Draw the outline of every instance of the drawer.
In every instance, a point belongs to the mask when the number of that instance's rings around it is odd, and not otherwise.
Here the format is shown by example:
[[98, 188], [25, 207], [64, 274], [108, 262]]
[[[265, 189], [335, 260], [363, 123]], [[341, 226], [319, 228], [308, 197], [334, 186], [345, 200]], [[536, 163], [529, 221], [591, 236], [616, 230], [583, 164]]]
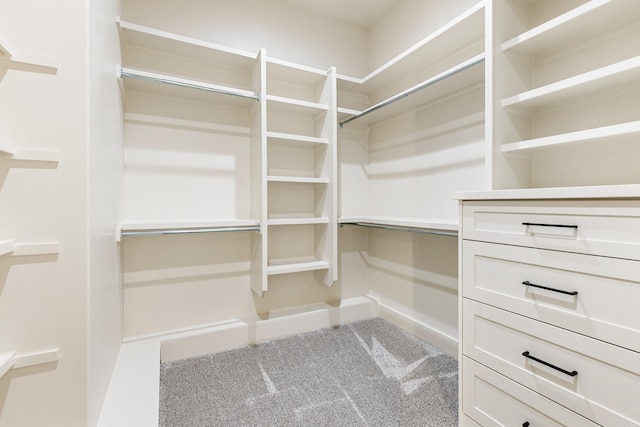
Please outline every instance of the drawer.
[[[463, 265], [462, 280], [463, 296], [508, 310], [640, 352], [640, 316], [637, 311], [640, 306], [640, 262], [620, 259], [473, 241], [463, 241], [462, 260]], [[563, 292], [578, 293], [572, 295]]]
[[640, 260], [640, 200], [627, 200], [595, 201], [573, 200], [569, 202], [556, 200], [516, 201], [464, 202], [462, 210], [463, 238], [473, 240], [501, 243], [631, 259]]
[[463, 381], [463, 412], [484, 427], [497, 426], [521, 426], [527, 424], [532, 427], [541, 426], [550, 427], [559, 426], [595, 426], [598, 425], [533, 391], [464, 356], [462, 369]]
[[463, 303], [462, 327], [463, 335], [463, 354], [595, 422], [604, 425], [627, 425], [632, 422], [640, 423], [640, 406], [637, 401], [640, 394], [640, 354], [560, 328], [464, 298]]

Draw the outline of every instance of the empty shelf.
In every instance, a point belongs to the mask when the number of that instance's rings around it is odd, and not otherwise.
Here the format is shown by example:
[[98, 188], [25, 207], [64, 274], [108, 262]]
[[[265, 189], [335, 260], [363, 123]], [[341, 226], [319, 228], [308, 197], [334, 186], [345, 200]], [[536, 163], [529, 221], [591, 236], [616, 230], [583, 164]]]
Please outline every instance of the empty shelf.
[[20, 243], [13, 240], [0, 240], [0, 255], [24, 256], [41, 255], [53, 255], [59, 253], [59, 242], [27, 243]]
[[191, 234], [221, 232], [248, 231], [260, 231], [260, 226], [258, 222], [253, 220], [232, 220], [197, 220], [153, 221], [129, 221], [121, 223], [118, 228], [118, 242], [122, 237], [129, 236], [169, 235], [174, 234]]
[[267, 138], [272, 141], [282, 142], [289, 143], [305, 143], [314, 144], [325, 145], [329, 143], [329, 139], [327, 138], [307, 136], [276, 132], [267, 132]]
[[267, 220], [267, 224], [271, 226], [286, 225], [306, 225], [327, 224], [329, 223], [329, 219], [325, 217], [321, 217], [317, 218], [271, 218]]
[[319, 103], [289, 98], [273, 95], [266, 95], [266, 99], [269, 103], [270, 107], [281, 109], [288, 111], [297, 111], [311, 113], [318, 113], [328, 111], [328, 105]]
[[23, 51], [19, 49], [14, 48], [10, 42], [0, 34], [0, 61], [5, 61], [13, 64], [12, 68], [20, 69], [24, 71], [39, 72], [49, 74], [56, 74], [58, 67], [58, 63], [57, 59], [46, 56]]
[[456, 221], [442, 220], [435, 221], [409, 218], [374, 217], [364, 216], [362, 217], [343, 217], [339, 219], [340, 225], [353, 225], [374, 228], [386, 229], [396, 231], [417, 232], [427, 234], [450, 236], [458, 236], [458, 225]]
[[59, 162], [59, 151], [36, 149], [27, 149], [18, 147], [10, 141], [0, 139], [0, 155], [9, 156], [12, 160], [27, 161], [50, 162]]
[[26, 354], [20, 354], [16, 352], [0, 353], [0, 378], [12, 368], [21, 368], [59, 361], [59, 350], [57, 349], [50, 350]]
[[268, 176], [267, 179], [268, 182], [289, 183], [314, 184], [328, 184], [330, 179], [326, 178], [304, 177], [287, 176]]
[[271, 261], [267, 269], [268, 275], [274, 275], [320, 270], [324, 270], [329, 268], [329, 262], [311, 258], [304, 258], [302, 259], [281, 260]]

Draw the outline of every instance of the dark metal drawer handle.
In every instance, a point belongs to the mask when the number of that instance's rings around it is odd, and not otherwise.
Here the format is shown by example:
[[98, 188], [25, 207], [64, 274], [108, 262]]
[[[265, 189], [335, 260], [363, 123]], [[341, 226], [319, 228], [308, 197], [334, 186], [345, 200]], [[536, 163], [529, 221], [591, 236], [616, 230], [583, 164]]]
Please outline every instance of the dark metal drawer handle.
[[560, 293], [568, 295], [572, 295], [574, 296], [578, 294], [578, 291], [566, 291], [540, 285], [534, 284], [528, 281], [523, 281], [522, 284], [526, 286], [529, 286], [542, 289]]
[[527, 358], [535, 361], [549, 367], [561, 372], [569, 376], [573, 377], [577, 375], [579, 373], [576, 371], [568, 371], [542, 360], [530, 355], [529, 351], [526, 351], [522, 353], [522, 355]]
[[555, 224], [539, 223], [537, 223], [523, 222], [522, 225], [529, 226], [553, 227], [566, 228], [572, 228], [577, 229], [578, 225]]

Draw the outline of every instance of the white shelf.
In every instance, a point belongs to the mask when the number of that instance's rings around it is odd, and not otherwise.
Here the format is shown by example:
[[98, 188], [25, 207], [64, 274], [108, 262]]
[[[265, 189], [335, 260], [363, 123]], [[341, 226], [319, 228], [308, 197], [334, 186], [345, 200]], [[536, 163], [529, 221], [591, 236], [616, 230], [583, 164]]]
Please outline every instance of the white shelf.
[[117, 232], [117, 238], [119, 242], [123, 236], [129, 235], [177, 234], [183, 234], [200, 232], [229, 231], [241, 231], [245, 229], [252, 231], [260, 226], [259, 222], [255, 220], [235, 219], [224, 219], [220, 220], [202, 219], [196, 220], [169, 220], [147, 221], [124, 221], [119, 224]]
[[16, 352], [0, 353], [0, 379], [11, 369], [16, 368], [21, 368], [59, 361], [59, 350], [57, 349], [50, 350], [26, 354], [20, 354]]
[[507, 153], [525, 153], [545, 148], [548, 148], [573, 145], [589, 142], [597, 142], [617, 138], [640, 135], [640, 121], [624, 123], [562, 134], [532, 139], [502, 145], [502, 152]]
[[330, 142], [328, 138], [315, 137], [300, 135], [276, 132], [271, 132], [271, 131], [266, 133], [269, 140], [281, 142], [292, 143], [305, 143], [322, 145], [326, 145]]
[[502, 51], [516, 50], [523, 51], [533, 55], [552, 50], [586, 36], [594, 34], [600, 30], [640, 15], [640, 10], [637, 0], [592, 0], [568, 12], [546, 22], [507, 41], [502, 44]]
[[452, 235], [457, 235], [458, 229], [458, 223], [454, 220], [430, 220], [415, 218], [381, 217], [374, 216], [362, 216], [358, 217], [339, 217], [339, 224], [367, 225], [376, 228], [383, 228], [396, 229], [399, 231], [416, 231], [435, 234]]
[[49, 74], [56, 74], [58, 67], [58, 63], [57, 59], [47, 56], [24, 51], [14, 48], [12, 44], [4, 37], [0, 34], [0, 62], [5, 61], [12, 64], [12, 68], [17, 68], [25, 71], [38, 72]]
[[254, 67], [257, 55], [255, 54], [184, 36], [123, 21], [118, 16], [116, 20], [120, 33], [121, 44], [125, 50], [140, 49], [158, 51], [177, 56], [185, 57], [200, 61], [218, 64], [224, 64], [231, 67], [250, 70]]
[[27, 243], [20, 243], [13, 240], [0, 240], [0, 256], [3, 255], [21, 256], [44, 255], [51, 255], [59, 253], [59, 242]]
[[51, 150], [33, 149], [20, 148], [11, 142], [6, 140], [0, 139], [0, 155], [9, 157], [13, 160], [22, 161], [54, 162], [59, 162], [59, 152]]
[[640, 184], [630, 184], [626, 185], [611, 185], [568, 187], [512, 189], [485, 191], [478, 191], [460, 192], [454, 193], [454, 198], [458, 200], [519, 200], [534, 199], [538, 200], [551, 199], [598, 199], [603, 198], [607, 199], [618, 198], [640, 198]]
[[265, 97], [268, 102], [275, 107], [284, 109], [288, 111], [305, 111], [309, 113], [316, 113], [328, 111], [328, 105], [324, 104], [307, 101], [272, 95], [266, 95]]
[[484, 0], [450, 21], [414, 45], [362, 78], [357, 78], [349, 76], [338, 75], [338, 90], [353, 91], [361, 93], [369, 93], [387, 85], [403, 76], [420, 69], [442, 57], [449, 55], [464, 46], [468, 46], [471, 42], [476, 41], [481, 52], [483, 48], [482, 42], [484, 33]]
[[295, 258], [297, 259], [278, 260], [270, 261], [267, 271], [267, 275], [276, 275], [310, 271], [321, 270], [325, 270], [329, 268], [329, 262], [324, 261], [313, 258]]
[[625, 84], [640, 79], [640, 56], [638, 56], [572, 77], [501, 100], [503, 108], [516, 106], [525, 107], [535, 107], [563, 100], [567, 98], [592, 93], [601, 90]]
[[267, 56], [266, 60], [267, 68], [267, 75], [269, 79], [273, 79], [304, 86], [312, 87], [321, 83], [326, 79], [328, 73], [327, 70], [323, 70], [294, 63], [287, 61], [281, 60]]
[[312, 218], [271, 218], [267, 220], [267, 224], [271, 226], [301, 225], [310, 225], [327, 224], [329, 223], [329, 219], [325, 217], [320, 217], [318, 218], [314, 217]]
[[125, 78], [127, 90], [132, 90], [153, 92], [165, 95], [176, 96], [183, 94], [190, 89], [193, 98], [198, 93], [217, 96], [223, 95], [227, 97], [225, 102], [235, 99], [239, 102], [246, 103], [247, 100], [254, 101], [259, 101], [260, 97], [257, 93], [247, 90], [219, 85], [211, 83], [151, 72], [125, 67], [120, 67], [119, 76]]
[[289, 183], [312, 184], [319, 184], [323, 185], [329, 184], [329, 178], [302, 177], [286, 176], [268, 176], [267, 179], [268, 182]]

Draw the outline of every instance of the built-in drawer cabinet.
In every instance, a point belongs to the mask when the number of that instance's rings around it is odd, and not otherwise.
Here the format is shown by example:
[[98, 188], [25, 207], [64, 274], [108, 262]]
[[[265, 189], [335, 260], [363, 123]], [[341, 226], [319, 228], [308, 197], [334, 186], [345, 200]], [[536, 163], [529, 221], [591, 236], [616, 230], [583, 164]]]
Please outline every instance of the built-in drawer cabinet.
[[464, 412], [483, 427], [513, 426], [550, 427], [570, 426], [574, 427], [598, 425], [572, 411], [484, 366], [466, 357], [463, 360], [463, 385], [465, 389]]
[[520, 201], [465, 202], [463, 208], [463, 238], [467, 240], [487, 241], [508, 244], [630, 259], [640, 260], [640, 204], [637, 200], [595, 201], [570, 201], [552, 200], [548, 201]]
[[529, 426], [640, 425], [640, 348], [640, 202], [638, 198], [616, 199], [558, 199], [524, 200], [464, 200], [461, 209], [461, 380], [461, 422], [465, 425], [525, 425]]
[[466, 297], [567, 329], [640, 352], [640, 316], [637, 311], [640, 306], [640, 264], [635, 261], [532, 248], [472, 241], [463, 241], [464, 269], [463, 293]]

